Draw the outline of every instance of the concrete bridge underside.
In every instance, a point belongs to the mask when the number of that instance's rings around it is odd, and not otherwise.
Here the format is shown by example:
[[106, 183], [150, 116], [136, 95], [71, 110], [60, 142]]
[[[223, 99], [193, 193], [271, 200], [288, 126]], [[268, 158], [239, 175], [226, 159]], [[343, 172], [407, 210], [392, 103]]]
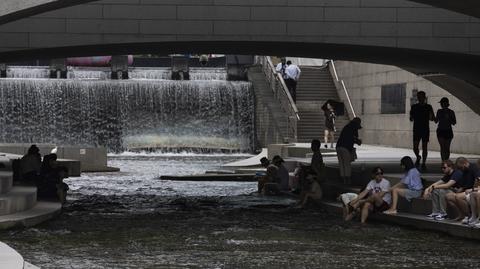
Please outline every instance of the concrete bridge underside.
[[[381, 1], [377, 0], [271, 0], [265, 1], [243, 0], [113, 0], [93, 1], [83, 0], [63, 1], [41, 0], [18, 0], [17, 12], [13, 7], [3, 17], [13, 21], [0, 25], [0, 62], [15, 61], [26, 59], [90, 55], [194, 52], [215, 53], [284, 55], [327, 58], [395, 65], [419, 73], [440, 73], [449, 75], [441, 77], [444, 85], [446, 76], [455, 78], [454, 86], [465, 81], [468, 90], [451, 89], [452, 93], [480, 114], [480, 91], [476, 85], [480, 85], [480, 19], [432, 6], [404, 0]], [[42, 13], [35, 16], [18, 19], [34, 13]], [[437, 1], [438, 6], [444, 7], [445, 1]], [[4, 0], [0, 5], [6, 5], [13, 0]], [[417, 0], [427, 4], [427, 0]], [[35, 6], [34, 2], [42, 2]], [[23, 4], [24, 10], [19, 12]]]
[[[3, 0], [0, 4], [0, 24], [13, 21], [50, 11], [85, 3], [99, 1], [97, 0]], [[480, 2], [476, 0], [458, 0], [454, 1], [448, 0], [408, 0], [410, 1], [442, 8], [453, 11], [480, 18]], [[360, 7], [367, 1], [356, 0], [357, 1], [350, 1]], [[333, 1], [324, 1], [327, 7]], [[395, 2], [393, 1], [376, 1], [379, 2]], [[121, 3], [123, 1], [116, 1]]]

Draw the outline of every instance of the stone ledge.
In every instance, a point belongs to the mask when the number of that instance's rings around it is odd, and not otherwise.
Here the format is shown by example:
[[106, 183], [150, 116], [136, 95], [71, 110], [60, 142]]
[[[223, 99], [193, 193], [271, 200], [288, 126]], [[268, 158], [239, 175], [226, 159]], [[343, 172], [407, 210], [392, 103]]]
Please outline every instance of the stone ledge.
[[30, 227], [38, 224], [54, 217], [60, 213], [62, 206], [59, 202], [47, 202], [39, 201], [32, 209], [14, 214], [8, 215], [0, 216], [0, 229], [8, 229], [16, 227]]

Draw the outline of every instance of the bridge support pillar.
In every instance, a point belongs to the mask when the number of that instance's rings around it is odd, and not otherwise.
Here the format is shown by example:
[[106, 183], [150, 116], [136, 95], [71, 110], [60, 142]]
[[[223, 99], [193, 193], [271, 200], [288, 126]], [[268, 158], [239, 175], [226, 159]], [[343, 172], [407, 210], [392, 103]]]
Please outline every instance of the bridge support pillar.
[[124, 55], [119, 55], [117, 56], [113, 56], [111, 60], [111, 79], [127, 79], [129, 78], [128, 69], [128, 56]]
[[188, 58], [184, 56], [173, 56], [171, 65], [172, 71], [172, 80], [189, 80], [189, 58]]
[[5, 63], [0, 63], [0, 78], [6, 78], [7, 76], [7, 67]]
[[67, 77], [67, 68], [66, 59], [52, 59], [50, 63], [50, 78], [54, 78], [61, 79], [61, 78], [66, 79]]

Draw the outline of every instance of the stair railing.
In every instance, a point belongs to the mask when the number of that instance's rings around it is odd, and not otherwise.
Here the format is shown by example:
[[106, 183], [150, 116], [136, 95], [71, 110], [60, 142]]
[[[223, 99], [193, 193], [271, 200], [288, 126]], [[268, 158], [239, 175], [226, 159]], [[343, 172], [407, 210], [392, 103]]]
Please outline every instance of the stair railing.
[[272, 62], [270, 56], [255, 56], [255, 64], [261, 65], [263, 73], [264, 73], [268, 83], [275, 97], [279, 103], [282, 110], [286, 113], [287, 117], [286, 132], [288, 142], [297, 142], [297, 123], [300, 119], [298, 110], [296, 105], [292, 98], [284, 81], [281, 74], [277, 72], [275, 67]]
[[344, 81], [340, 79], [339, 79], [335, 65], [334, 61], [330, 59], [329, 66], [330, 72], [334, 77], [334, 82], [336, 87], [339, 92], [340, 96], [344, 96], [348, 103], [347, 110], [349, 115], [353, 115], [349, 118], [353, 119], [352, 118], [356, 117], [356, 114], [351, 101], [347, 88]]

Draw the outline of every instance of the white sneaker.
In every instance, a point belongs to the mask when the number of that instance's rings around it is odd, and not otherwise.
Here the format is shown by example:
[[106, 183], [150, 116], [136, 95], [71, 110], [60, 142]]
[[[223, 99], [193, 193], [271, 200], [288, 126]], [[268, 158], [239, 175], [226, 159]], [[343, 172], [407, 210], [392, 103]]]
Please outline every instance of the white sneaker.
[[445, 220], [447, 215], [439, 214], [440, 215], [436, 215], [434, 218], [434, 220], [438, 221], [442, 221]]
[[477, 218], [473, 218], [475, 219], [470, 218], [469, 221], [468, 225], [469, 224], [471, 226], [473, 226], [477, 224], [478, 222], [479, 224], [479, 219]]
[[479, 228], [480, 230], [480, 222], [478, 223], [477, 223], [474, 225], [472, 226], [475, 228]]
[[428, 215], [427, 216], [427, 217], [433, 219], [438, 216], [442, 214], [438, 213], [432, 213]]
[[468, 224], [470, 220], [470, 219], [468, 216], [464, 218], [461, 222], [463, 224]]

